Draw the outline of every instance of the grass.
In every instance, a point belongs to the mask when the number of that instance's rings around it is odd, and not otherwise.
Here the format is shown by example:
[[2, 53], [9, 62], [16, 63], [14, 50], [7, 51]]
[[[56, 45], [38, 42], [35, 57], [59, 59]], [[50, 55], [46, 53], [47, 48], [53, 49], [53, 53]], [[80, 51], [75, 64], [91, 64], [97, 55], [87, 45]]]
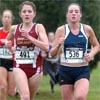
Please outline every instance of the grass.
[[[50, 93], [49, 78], [48, 74], [47, 76], [44, 76], [38, 91], [39, 91], [39, 96], [38, 94], [35, 98], [35, 100], [61, 100], [60, 89], [59, 85], [56, 85], [55, 88], [55, 93], [53, 94]], [[91, 75], [91, 79], [90, 84], [89, 92], [87, 100], [100, 100], [100, 63], [99, 61], [98, 67], [92, 71]], [[21, 100], [18, 98], [12, 97], [8, 97], [8, 99], [6, 100]]]
[[91, 74], [90, 87], [88, 96], [88, 100], [100, 100], [100, 63], [99, 61], [98, 67], [96, 69], [95, 68]]

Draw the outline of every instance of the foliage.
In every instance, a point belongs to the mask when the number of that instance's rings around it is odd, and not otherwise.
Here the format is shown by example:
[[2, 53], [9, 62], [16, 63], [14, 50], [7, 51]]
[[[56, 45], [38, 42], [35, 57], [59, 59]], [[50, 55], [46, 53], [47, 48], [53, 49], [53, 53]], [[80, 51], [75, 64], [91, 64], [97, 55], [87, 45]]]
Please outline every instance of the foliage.
[[[42, 23], [45, 27], [48, 34], [49, 31], [53, 31], [55, 32], [57, 27], [61, 25], [66, 23], [66, 19], [65, 16], [67, 8], [70, 3], [79, 3], [81, 5], [82, 11], [83, 16], [81, 21], [83, 22], [81, 23], [85, 23], [88, 24], [93, 28], [95, 33], [98, 38], [99, 41], [100, 39], [100, 32], [99, 34], [100, 30], [100, 0], [28, 0], [34, 2], [36, 4], [37, 10], [37, 15], [35, 19], [34, 20], [35, 22]], [[19, 5], [24, 1], [26, 0], [1, 0], [0, 3], [0, 14], [1, 16], [1, 12], [5, 9], [11, 9], [13, 11], [15, 18], [14, 23], [12, 24], [16, 24], [20, 22], [21, 22], [21, 20], [19, 16]], [[90, 62], [90, 66], [94, 67], [95, 64], [95, 67], [97, 63], [100, 58], [99, 54], [95, 56], [95, 60], [91, 63]], [[90, 48], [90, 43], [89, 46]]]

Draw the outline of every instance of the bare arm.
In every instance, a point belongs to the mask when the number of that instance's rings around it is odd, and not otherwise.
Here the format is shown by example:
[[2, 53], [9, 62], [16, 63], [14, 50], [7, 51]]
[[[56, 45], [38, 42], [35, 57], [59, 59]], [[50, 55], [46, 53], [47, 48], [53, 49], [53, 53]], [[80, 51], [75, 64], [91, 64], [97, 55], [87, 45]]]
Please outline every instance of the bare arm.
[[13, 25], [10, 30], [10, 31], [7, 36], [6, 39], [7, 40], [13, 40], [14, 36], [15, 28], [18, 26], [14, 25]]
[[50, 51], [51, 56], [53, 57], [57, 55], [57, 54], [61, 52], [61, 48], [64, 41], [64, 35], [65, 31], [64, 30], [64, 26], [59, 27], [56, 31], [55, 36], [55, 40], [53, 44], [52, 49]]
[[14, 37], [14, 34], [16, 25], [15, 25], [11, 27], [10, 31], [7, 36], [5, 42], [6, 47], [13, 53], [15, 50], [14, 46], [13, 48], [12, 45], [12, 41]]
[[88, 61], [93, 60], [94, 56], [96, 55], [99, 50], [99, 44], [97, 39], [93, 30], [90, 26], [86, 25], [85, 28], [87, 34], [89, 39], [90, 44], [91, 42], [92, 48], [90, 52], [91, 53], [86, 54], [85, 57], [89, 59], [90, 60]]
[[39, 40], [34, 38], [28, 34], [26, 33], [28, 32], [23, 32], [23, 36], [25, 36], [27, 38], [34, 44], [43, 50], [47, 52], [49, 49], [49, 45], [48, 40], [44, 26], [41, 24], [37, 24], [37, 32], [39, 36]]

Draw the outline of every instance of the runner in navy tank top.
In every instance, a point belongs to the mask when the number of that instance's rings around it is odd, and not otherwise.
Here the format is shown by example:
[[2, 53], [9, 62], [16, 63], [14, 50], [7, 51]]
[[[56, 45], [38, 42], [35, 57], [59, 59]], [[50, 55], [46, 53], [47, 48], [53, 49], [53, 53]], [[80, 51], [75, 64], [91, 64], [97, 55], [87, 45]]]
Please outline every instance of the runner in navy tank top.
[[[88, 25], [87, 25], [80, 23], [80, 20], [82, 16], [82, 14], [80, 6], [77, 4], [70, 4], [68, 7], [68, 12], [67, 10], [66, 16], [68, 24], [66, 24], [58, 28], [56, 32], [55, 38], [56, 38], [54, 42], [53, 46], [50, 52], [51, 52], [51, 56], [54, 56], [58, 54], [60, 55], [60, 68], [58, 74], [59, 83], [61, 88], [60, 88], [61, 90], [62, 100], [86, 100], [87, 95], [88, 93], [89, 83], [90, 73], [89, 69], [88, 64], [94, 57], [97, 52], [98, 52], [99, 48], [99, 44], [94, 33], [93, 29]], [[87, 54], [88, 41], [90, 42], [93, 47], [91, 51], [88, 53]]]
[[16, 50], [15, 49], [14, 56], [14, 74], [17, 87], [20, 95], [20, 99], [23, 100], [33, 100], [33, 98], [37, 90], [42, 77], [42, 51], [43, 51], [47, 52], [49, 48], [48, 39], [44, 28], [42, 24], [37, 24], [32, 21], [35, 16], [36, 12], [36, 9], [35, 4], [29, 1], [24, 1], [20, 6], [20, 17], [22, 18], [23, 22], [23, 23], [13, 26], [8, 36], [7, 37], [6, 46], [10, 49], [8, 50], [12, 50], [12, 48], [9, 42], [13, 37], [14, 39], [14, 46]]

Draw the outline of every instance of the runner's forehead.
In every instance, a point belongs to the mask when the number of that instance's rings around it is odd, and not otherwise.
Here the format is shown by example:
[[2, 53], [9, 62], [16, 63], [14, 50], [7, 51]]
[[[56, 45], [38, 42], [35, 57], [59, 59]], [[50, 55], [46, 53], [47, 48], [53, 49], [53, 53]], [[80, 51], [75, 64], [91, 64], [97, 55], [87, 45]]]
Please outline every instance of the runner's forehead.
[[68, 7], [68, 11], [72, 10], [76, 10], [80, 11], [80, 6], [76, 5], [71, 5]]
[[2, 16], [3, 17], [7, 16], [12, 17], [12, 13], [9, 11], [5, 11]]

